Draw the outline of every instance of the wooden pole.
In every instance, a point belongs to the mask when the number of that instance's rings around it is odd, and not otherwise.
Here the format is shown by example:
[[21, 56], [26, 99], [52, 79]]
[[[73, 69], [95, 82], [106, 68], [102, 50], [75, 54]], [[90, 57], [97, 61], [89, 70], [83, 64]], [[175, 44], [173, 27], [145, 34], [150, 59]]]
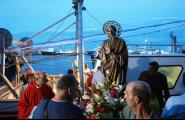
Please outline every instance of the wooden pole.
[[29, 63], [24, 56], [21, 57], [23, 60], [34, 73], [35, 71], [31, 65]]
[[5, 75], [4, 75], [0, 73], [0, 75], [3, 79], [7, 85], [9, 89], [15, 97], [17, 99], [18, 99], [18, 95], [14, 89], [14, 88]]
[[3, 42], [3, 47], [1, 56], [1, 60], [2, 70], [1, 72], [4, 76], [5, 74], [5, 40], [3, 36], [2, 41], [3, 41], [2, 44]]

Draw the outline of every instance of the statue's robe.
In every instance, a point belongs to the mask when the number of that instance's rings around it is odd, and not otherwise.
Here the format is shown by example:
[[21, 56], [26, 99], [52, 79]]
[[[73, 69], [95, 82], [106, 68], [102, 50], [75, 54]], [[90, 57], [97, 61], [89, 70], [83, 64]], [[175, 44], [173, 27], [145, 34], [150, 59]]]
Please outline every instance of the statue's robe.
[[105, 41], [101, 48], [100, 49], [98, 57], [101, 61], [101, 64], [102, 70], [106, 78], [108, 78], [108, 80], [117, 84], [126, 84], [126, 77], [128, 62], [128, 50], [126, 44], [124, 40], [116, 37], [115, 36], [113, 40], [111, 40], [109, 39]]

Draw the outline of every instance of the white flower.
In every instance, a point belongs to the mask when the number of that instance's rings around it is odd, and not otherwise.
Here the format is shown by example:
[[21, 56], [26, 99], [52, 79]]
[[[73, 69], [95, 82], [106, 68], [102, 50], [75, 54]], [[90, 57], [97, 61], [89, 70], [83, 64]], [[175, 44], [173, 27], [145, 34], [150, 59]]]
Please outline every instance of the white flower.
[[123, 97], [120, 101], [121, 103], [125, 103], [126, 101]]
[[117, 90], [118, 90], [119, 93], [123, 88], [122, 85], [119, 85]]
[[89, 102], [86, 107], [86, 112], [90, 112], [93, 113], [94, 112], [93, 107]]
[[102, 96], [97, 95], [99, 94], [94, 94], [94, 97], [96, 101], [101, 101], [103, 99]]

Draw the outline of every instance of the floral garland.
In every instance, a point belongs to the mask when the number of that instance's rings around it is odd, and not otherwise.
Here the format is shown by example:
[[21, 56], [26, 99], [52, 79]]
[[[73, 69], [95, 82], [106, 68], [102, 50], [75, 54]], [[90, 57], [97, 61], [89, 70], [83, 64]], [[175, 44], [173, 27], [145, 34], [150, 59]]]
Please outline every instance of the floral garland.
[[85, 115], [87, 119], [94, 119], [111, 118], [115, 118], [116, 116], [115, 112], [116, 113], [118, 113], [118, 111], [122, 109], [123, 105], [125, 104], [125, 100], [123, 99], [123, 95], [124, 89], [125, 87], [121, 85], [113, 84], [106, 82], [108, 83], [102, 84], [97, 84], [95, 87], [95, 89], [91, 89], [90, 87], [92, 93], [92, 97], [90, 100], [86, 100], [85, 102], [85, 106], [86, 106], [84, 115]]

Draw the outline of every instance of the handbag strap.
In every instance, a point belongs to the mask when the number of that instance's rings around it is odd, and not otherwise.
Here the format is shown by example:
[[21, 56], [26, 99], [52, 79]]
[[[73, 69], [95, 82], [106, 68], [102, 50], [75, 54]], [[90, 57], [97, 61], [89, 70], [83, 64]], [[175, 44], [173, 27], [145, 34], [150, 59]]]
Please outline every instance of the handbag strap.
[[48, 104], [50, 100], [47, 100], [44, 106], [44, 119], [48, 119]]

